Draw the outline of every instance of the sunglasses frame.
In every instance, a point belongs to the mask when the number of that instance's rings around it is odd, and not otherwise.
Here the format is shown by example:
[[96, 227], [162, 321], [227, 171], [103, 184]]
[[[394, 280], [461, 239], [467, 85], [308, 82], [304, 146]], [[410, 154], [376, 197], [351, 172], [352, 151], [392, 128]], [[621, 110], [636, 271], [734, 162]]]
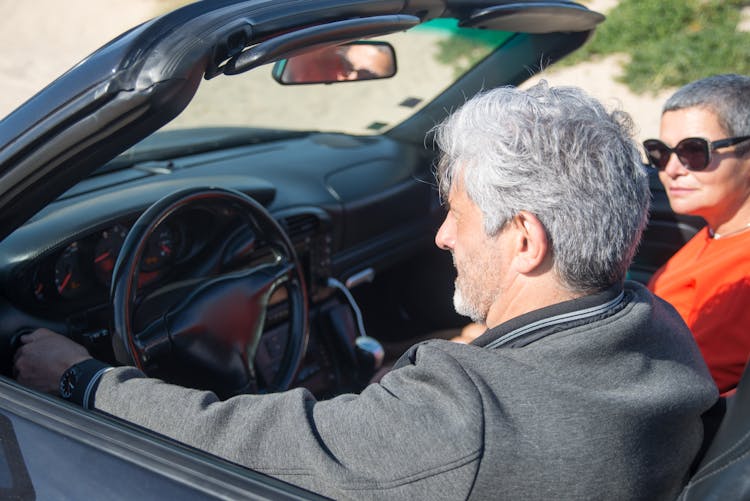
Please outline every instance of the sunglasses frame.
[[[750, 136], [738, 136], [714, 141], [710, 141], [704, 138], [698, 137], [690, 137], [680, 140], [672, 149], [659, 139], [648, 139], [642, 142], [645, 150], [649, 165], [658, 170], [664, 170], [672, 154], [676, 154], [680, 162], [685, 168], [691, 171], [703, 171], [711, 162], [711, 152], [718, 149], [735, 145], [741, 143], [750, 139]], [[705, 164], [699, 167], [691, 166], [682, 159], [676, 150], [686, 141], [697, 141], [701, 142], [704, 149], [705, 159]], [[663, 166], [660, 166], [654, 162], [647, 146], [651, 142], [656, 142], [669, 152]]]

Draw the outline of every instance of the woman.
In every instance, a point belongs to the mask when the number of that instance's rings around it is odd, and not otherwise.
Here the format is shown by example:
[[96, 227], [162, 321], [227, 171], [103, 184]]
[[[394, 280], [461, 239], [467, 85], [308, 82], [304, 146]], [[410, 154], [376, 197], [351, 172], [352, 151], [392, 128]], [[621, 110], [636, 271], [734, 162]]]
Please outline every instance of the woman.
[[649, 288], [674, 306], [691, 329], [720, 391], [727, 392], [736, 386], [750, 354], [750, 76], [727, 74], [697, 80], [679, 89], [664, 105], [660, 126], [660, 138], [643, 141], [651, 165], [658, 170], [674, 213], [702, 216], [708, 223], [656, 273], [649, 282]]

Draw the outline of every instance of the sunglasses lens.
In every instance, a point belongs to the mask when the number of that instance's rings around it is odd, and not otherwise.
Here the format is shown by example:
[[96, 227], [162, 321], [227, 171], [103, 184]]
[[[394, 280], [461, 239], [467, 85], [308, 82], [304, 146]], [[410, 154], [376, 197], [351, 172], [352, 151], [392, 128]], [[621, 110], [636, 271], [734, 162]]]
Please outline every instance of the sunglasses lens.
[[654, 167], [660, 170], [664, 169], [667, 165], [672, 152], [676, 153], [680, 162], [689, 170], [698, 171], [705, 169], [709, 162], [709, 144], [705, 139], [699, 138], [688, 138], [681, 141], [672, 149], [659, 140], [655, 139], [646, 140], [643, 144], [649, 161]]
[[647, 140], [643, 143], [649, 162], [658, 169], [665, 169], [672, 151], [665, 144], [658, 140]]
[[680, 141], [674, 150], [679, 159], [688, 169], [696, 171], [705, 169], [708, 164], [708, 155], [709, 153], [708, 144], [704, 139], [698, 138], [690, 138]]

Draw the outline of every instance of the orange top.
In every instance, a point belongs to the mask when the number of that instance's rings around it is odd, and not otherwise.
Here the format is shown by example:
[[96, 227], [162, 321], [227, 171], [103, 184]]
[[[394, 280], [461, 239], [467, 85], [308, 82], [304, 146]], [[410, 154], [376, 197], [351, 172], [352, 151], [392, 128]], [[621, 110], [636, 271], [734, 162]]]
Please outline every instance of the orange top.
[[717, 239], [710, 238], [707, 227], [704, 227], [657, 271], [648, 284], [650, 290], [673, 305], [690, 328], [704, 357], [713, 377], [722, 393], [736, 386], [750, 355], [750, 229]]

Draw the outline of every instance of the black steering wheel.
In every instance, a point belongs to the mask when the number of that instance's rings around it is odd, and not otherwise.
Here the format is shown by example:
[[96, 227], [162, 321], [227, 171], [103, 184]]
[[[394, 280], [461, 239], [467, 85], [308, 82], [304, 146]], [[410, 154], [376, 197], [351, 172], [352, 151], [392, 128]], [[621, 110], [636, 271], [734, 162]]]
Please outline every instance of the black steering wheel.
[[[304, 277], [293, 246], [285, 232], [262, 205], [241, 192], [220, 188], [190, 188], [169, 195], [156, 202], [142, 214], [128, 233], [114, 267], [110, 298], [113, 309], [113, 346], [118, 362], [137, 366], [148, 375], [186, 386], [212, 390], [222, 398], [258, 391], [253, 361], [263, 330], [269, 301], [273, 293], [284, 287], [287, 295], [289, 329], [285, 350], [273, 381], [265, 381], [264, 391], [282, 391], [289, 387], [298, 369], [306, 347], [308, 334], [308, 306]], [[243, 269], [220, 272], [207, 277], [193, 277], [182, 284], [183, 294], [178, 294], [179, 299], [164, 306], [156, 319], [136, 331], [135, 313], [145, 299], [140, 297], [138, 288], [141, 263], [150, 236], [173, 214], [198, 205], [216, 207], [236, 212], [244, 222], [267, 242], [273, 257], [272, 262]]]

